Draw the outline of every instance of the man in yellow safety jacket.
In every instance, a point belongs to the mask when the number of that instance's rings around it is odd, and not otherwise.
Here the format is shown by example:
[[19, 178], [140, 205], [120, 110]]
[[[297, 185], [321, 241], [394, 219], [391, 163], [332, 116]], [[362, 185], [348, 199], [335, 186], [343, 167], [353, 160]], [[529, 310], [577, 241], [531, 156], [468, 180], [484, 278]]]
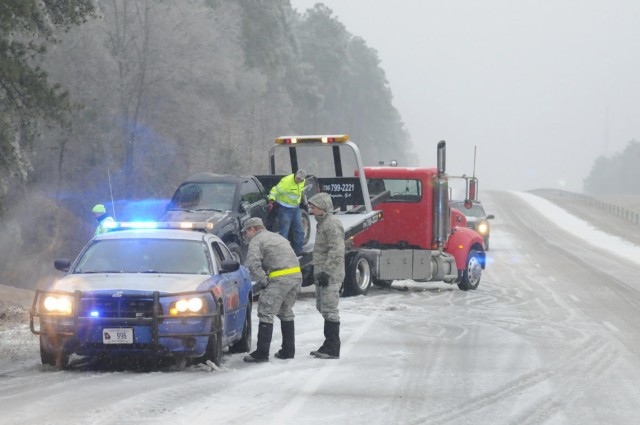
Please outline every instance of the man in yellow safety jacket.
[[280, 235], [288, 239], [290, 230], [293, 230], [293, 241], [292, 245], [295, 253], [298, 256], [302, 255], [303, 251], [304, 232], [300, 207], [301, 202], [304, 198], [304, 190], [306, 174], [304, 170], [300, 169], [296, 173], [288, 175], [282, 178], [279, 183], [272, 188], [268, 197], [269, 201], [269, 213], [273, 209], [274, 203], [278, 203], [277, 220], [278, 226], [277, 230]]
[[108, 215], [105, 206], [102, 204], [97, 204], [91, 209], [98, 223], [98, 225], [93, 236], [97, 236], [108, 231], [110, 227], [108, 223], [114, 223], [114, 219]]

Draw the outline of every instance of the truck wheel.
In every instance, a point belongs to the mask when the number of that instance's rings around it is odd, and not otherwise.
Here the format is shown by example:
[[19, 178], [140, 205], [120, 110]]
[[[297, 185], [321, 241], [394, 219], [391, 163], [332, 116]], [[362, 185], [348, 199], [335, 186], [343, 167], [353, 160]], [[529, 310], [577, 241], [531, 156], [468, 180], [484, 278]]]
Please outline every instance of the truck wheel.
[[204, 363], [209, 360], [213, 362], [216, 366], [220, 366], [223, 354], [222, 339], [222, 330], [223, 326], [222, 324], [221, 307], [218, 305], [217, 313], [212, 326], [213, 335], [210, 336], [204, 355], [199, 360]]
[[59, 347], [57, 351], [51, 352], [47, 351], [44, 347], [43, 340], [43, 335], [40, 335], [40, 351], [41, 361], [43, 365], [50, 365], [55, 367], [61, 370], [67, 368], [69, 360], [69, 355], [67, 354]]
[[362, 253], [359, 253], [354, 256], [350, 262], [346, 273], [344, 287], [344, 293], [346, 296], [353, 295], [366, 295], [372, 284], [370, 264], [367, 259]]
[[240, 353], [249, 352], [251, 349], [252, 327], [251, 315], [252, 309], [252, 304], [250, 299], [246, 308], [245, 320], [243, 327], [242, 335], [241, 339], [232, 345], [228, 350], [232, 353]]
[[482, 270], [481, 264], [478, 256], [476, 250], [470, 250], [467, 257], [466, 267], [463, 271], [462, 281], [458, 285], [459, 289], [464, 290], [476, 290], [480, 282]]

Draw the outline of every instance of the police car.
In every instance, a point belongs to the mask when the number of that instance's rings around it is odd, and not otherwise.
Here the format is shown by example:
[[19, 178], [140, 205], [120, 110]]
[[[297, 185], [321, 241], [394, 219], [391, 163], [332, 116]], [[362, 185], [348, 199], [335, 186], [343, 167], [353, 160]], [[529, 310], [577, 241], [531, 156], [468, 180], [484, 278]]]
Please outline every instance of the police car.
[[203, 362], [220, 365], [224, 347], [231, 352], [249, 352], [251, 347], [252, 286], [249, 271], [235, 260], [230, 250], [218, 236], [198, 230], [198, 223], [114, 223], [117, 229], [95, 237], [88, 242], [75, 261], [60, 258], [54, 262], [55, 268], [67, 273], [44, 290], [37, 290], [30, 314], [31, 331], [39, 336], [42, 364], [66, 368], [71, 354], [95, 357], [140, 357], [152, 359], [170, 359], [179, 364]]

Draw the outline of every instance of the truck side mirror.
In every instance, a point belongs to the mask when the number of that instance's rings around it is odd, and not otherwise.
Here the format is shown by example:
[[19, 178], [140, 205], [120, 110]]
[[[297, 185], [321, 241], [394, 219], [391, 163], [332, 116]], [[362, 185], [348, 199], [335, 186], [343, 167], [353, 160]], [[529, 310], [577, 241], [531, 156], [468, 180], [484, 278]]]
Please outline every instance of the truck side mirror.
[[249, 202], [245, 201], [240, 202], [239, 211], [241, 213], [246, 213], [249, 209], [250, 205]]
[[240, 262], [233, 260], [223, 260], [221, 264], [221, 273], [226, 273], [233, 272], [238, 270], [240, 266]]
[[70, 268], [71, 263], [70, 259], [65, 258], [62, 258], [54, 260], [54, 265], [55, 269], [60, 270], [58, 271], [68, 272]]

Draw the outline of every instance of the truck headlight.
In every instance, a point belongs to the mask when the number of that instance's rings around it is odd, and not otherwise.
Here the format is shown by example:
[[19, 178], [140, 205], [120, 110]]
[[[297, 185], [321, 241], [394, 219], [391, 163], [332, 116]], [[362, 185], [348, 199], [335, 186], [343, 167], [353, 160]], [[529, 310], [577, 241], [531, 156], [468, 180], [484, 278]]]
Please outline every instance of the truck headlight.
[[169, 311], [171, 316], [187, 313], [196, 313], [201, 312], [204, 308], [204, 303], [202, 299], [203, 298], [195, 297], [193, 298], [187, 298], [179, 300], [171, 304]]
[[478, 224], [476, 228], [476, 231], [483, 236], [485, 236], [489, 231], [489, 225], [488, 223], [483, 221]]
[[47, 295], [42, 304], [44, 311], [48, 313], [71, 314], [73, 309], [73, 299], [71, 296], [57, 295]]

